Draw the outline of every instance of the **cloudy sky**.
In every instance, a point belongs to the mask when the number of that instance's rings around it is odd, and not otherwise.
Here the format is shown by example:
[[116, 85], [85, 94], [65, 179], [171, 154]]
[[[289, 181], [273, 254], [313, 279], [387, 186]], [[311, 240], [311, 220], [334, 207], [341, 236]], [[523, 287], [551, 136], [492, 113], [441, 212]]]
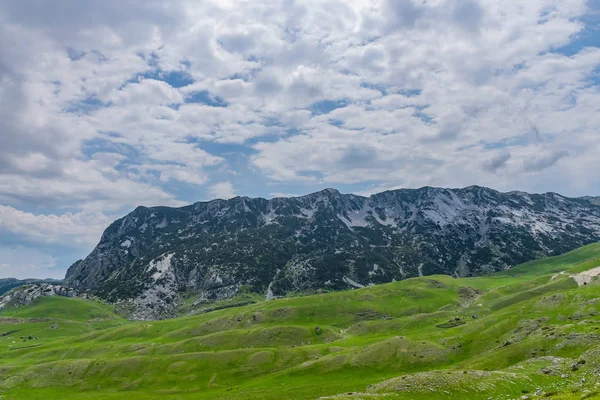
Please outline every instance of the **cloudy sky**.
[[600, 0], [3, 0], [0, 4], [0, 277], [62, 277], [67, 266], [93, 249], [106, 225], [139, 205], [181, 205], [201, 200], [242, 195], [267, 197], [308, 193], [327, 187], [364, 194], [400, 187], [485, 185], [501, 190], [553, 191], [573, 196], [600, 194]]

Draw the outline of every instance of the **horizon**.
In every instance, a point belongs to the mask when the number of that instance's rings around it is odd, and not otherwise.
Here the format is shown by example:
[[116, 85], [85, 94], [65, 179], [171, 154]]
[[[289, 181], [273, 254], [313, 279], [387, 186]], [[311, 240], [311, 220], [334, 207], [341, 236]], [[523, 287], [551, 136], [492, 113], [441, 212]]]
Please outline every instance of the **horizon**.
[[[241, 195], [228, 199], [222, 199], [202, 200], [178, 207], [160, 206], [143, 206], [139, 205], [130, 211], [112, 221], [105, 227], [103, 231], [112, 223], [127, 216], [135, 210], [141, 207], [150, 209], [155, 208], [178, 208], [187, 207], [199, 203], [208, 203], [216, 201], [228, 201], [240, 198], [270, 200], [278, 198], [300, 198], [323, 192], [332, 190], [344, 195], [352, 195], [367, 198], [375, 195], [393, 191], [408, 190], [439, 189], [440, 190], [464, 190], [472, 188], [480, 188], [495, 191], [504, 194], [510, 194], [515, 193], [519, 194], [538, 195], [556, 194], [562, 197], [573, 199], [582, 199], [586, 197], [597, 197], [593, 196], [569, 197], [556, 192], [535, 193], [531, 193], [519, 190], [513, 190], [502, 192], [490, 187], [477, 185], [470, 185], [464, 187], [454, 188], [450, 188], [426, 186], [415, 188], [404, 188], [392, 189], [367, 195], [360, 195], [353, 193], [343, 193], [334, 188], [325, 188], [318, 191], [300, 195], [291, 195], [287, 196], [266, 198], [262, 197], [250, 197]], [[11, 276], [4, 276], [0, 275], [0, 279], [37, 280], [63, 280], [68, 267], [62, 267], [59, 271], [65, 271], [60, 275], [55, 275], [54, 277], [28, 276], [17, 277]], [[83, 260], [88, 254], [80, 258], [72, 260], [69, 264], [69, 266], [73, 265], [75, 262]], [[101, 239], [99, 235], [98, 241]], [[3, 271], [0, 268], [0, 273]]]

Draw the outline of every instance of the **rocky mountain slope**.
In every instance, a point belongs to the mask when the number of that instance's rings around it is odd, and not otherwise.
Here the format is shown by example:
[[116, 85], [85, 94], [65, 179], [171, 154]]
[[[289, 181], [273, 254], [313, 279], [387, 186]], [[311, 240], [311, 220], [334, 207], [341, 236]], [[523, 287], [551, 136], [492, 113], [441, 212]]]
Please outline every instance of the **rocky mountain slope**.
[[134, 304], [134, 317], [145, 319], [172, 315], [180, 299], [179, 293], [193, 291], [202, 299], [212, 300], [232, 297], [241, 290], [249, 290], [271, 298], [295, 291], [336, 290], [394, 281], [422, 275], [441, 274], [464, 277], [501, 270], [543, 256], [559, 254], [600, 239], [600, 207], [587, 199], [574, 199], [555, 194], [502, 193], [486, 188], [444, 189], [427, 187], [422, 189], [389, 191], [368, 197], [341, 194], [332, 189], [296, 198], [254, 199], [244, 197], [198, 203], [181, 208], [141, 207], [111, 225], [104, 233], [99, 244], [85, 260], [78, 261], [68, 270], [64, 284], [77, 289], [86, 290], [112, 301], [129, 300]]
[[595, 205], [596, 205], [600, 206], [600, 197], [597, 197], [587, 196], [582, 198], [582, 199], [586, 200], [591, 203]]
[[21, 280], [13, 278], [4, 278], [0, 280], [0, 296], [7, 292], [17, 287], [25, 285], [38, 284], [46, 283], [59, 285], [61, 282], [60, 280], [46, 279], [47, 280], [33, 279], [27, 279]]
[[60, 285], [47, 283], [40, 283], [38, 282], [17, 287], [0, 296], [0, 311], [9, 306], [12, 307], [20, 307], [29, 305], [38, 299], [44, 297], [51, 297], [56, 296], [73, 298], [78, 297], [88, 299], [91, 297], [75, 289], [65, 287]]

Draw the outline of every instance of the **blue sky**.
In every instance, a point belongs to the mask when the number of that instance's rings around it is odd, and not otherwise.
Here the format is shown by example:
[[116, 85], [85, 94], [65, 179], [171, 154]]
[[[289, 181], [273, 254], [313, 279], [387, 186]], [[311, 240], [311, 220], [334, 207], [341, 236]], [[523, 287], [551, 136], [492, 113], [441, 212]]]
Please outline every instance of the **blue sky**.
[[264, 197], [299, 195], [329, 187], [365, 195], [388, 189], [427, 186], [461, 187], [476, 184], [501, 190], [552, 191], [571, 196], [600, 195], [600, 0], [560, 0], [497, 1], [493, 0], [348, 0], [165, 1], [69, 0], [39, 3], [35, 0], [5, 0], [0, 5], [0, 277], [62, 277], [66, 268], [91, 250], [108, 224], [140, 205], [182, 205], [205, 200], [237, 196]]

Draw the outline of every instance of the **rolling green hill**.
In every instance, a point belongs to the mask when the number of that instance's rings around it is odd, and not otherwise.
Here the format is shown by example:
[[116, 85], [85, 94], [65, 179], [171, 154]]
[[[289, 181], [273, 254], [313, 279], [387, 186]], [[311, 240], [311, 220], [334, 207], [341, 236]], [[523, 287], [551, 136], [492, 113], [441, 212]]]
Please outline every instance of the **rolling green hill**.
[[7, 309], [0, 313], [0, 399], [314, 399], [326, 396], [341, 399], [489, 399], [567, 399], [600, 398], [600, 285], [591, 277], [586, 285], [579, 286], [571, 276], [600, 267], [600, 244], [593, 244], [562, 256], [531, 262], [505, 272], [484, 277], [457, 279], [442, 275], [417, 278], [356, 290], [274, 300], [163, 321], [133, 322], [121, 318], [112, 307], [95, 301], [54, 297], [42, 298], [28, 307]]

